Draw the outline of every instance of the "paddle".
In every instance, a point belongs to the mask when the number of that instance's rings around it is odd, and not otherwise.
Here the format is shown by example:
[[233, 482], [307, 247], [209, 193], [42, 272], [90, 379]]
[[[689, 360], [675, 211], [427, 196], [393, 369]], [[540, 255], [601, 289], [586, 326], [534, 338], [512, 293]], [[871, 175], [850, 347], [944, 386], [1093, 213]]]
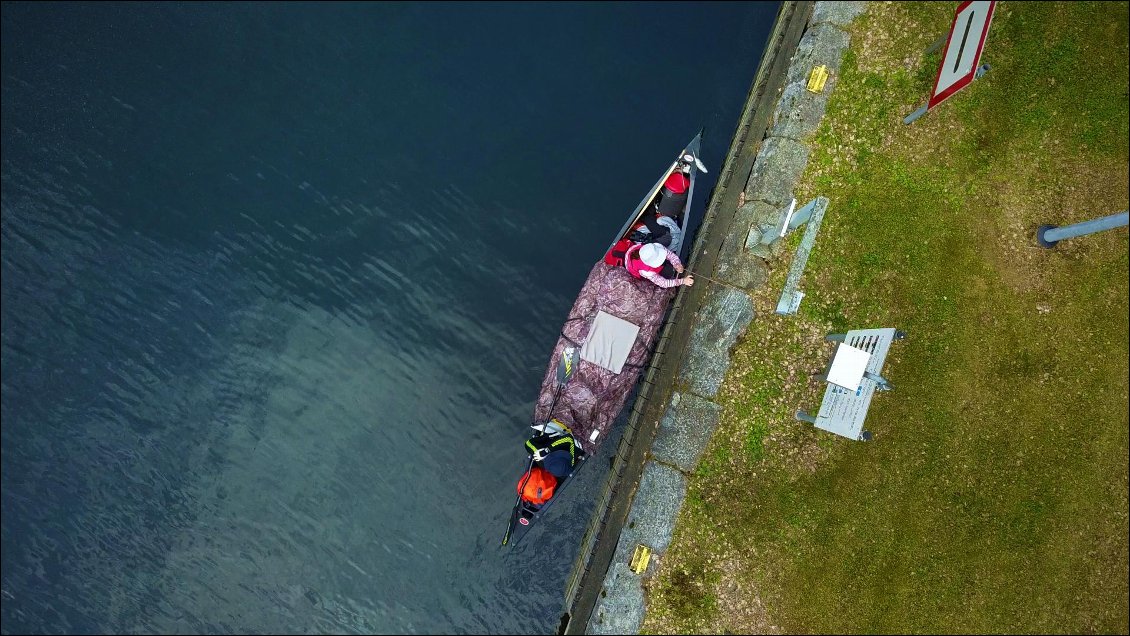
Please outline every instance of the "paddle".
[[[579, 357], [574, 347], [566, 347], [563, 351], [556, 370], [555, 382], [556, 386], [555, 394], [546, 417], [547, 421], [552, 418], [552, 414], [562, 389], [572, 377], [579, 365]], [[523, 481], [518, 490], [518, 495], [508, 525], [506, 533], [502, 541], [503, 546], [507, 545], [518, 516], [521, 502], [521, 494], [529, 478], [534, 460], [532, 454], [527, 463]]]
[[557, 367], [555, 381], [557, 386], [554, 397], [549, 408], [546, 418], [548, 420], [552, 419], [552, 414], [561, 391], [565, 385], [574, 374], [579, 362], [578, 356], [574, 347], [564, 347], [561, 358]]

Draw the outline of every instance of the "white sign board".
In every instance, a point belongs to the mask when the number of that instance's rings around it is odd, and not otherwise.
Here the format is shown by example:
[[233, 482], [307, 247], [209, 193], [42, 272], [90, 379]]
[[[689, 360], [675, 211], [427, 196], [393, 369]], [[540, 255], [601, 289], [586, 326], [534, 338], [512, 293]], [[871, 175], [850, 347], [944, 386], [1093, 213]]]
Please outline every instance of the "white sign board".
[[926, 107], [931, 109], [970, 83], [974, 78], [991, 23], [996, 1], [976, 1], [966, 0], [958, 6], [948, 37], [933, 91]]
[[856, 391], [859, 387], [865, 373], [867, 365], [871, 357], [869, 352], [840, 342], [827, 375], [827, 381], [852, 391]]

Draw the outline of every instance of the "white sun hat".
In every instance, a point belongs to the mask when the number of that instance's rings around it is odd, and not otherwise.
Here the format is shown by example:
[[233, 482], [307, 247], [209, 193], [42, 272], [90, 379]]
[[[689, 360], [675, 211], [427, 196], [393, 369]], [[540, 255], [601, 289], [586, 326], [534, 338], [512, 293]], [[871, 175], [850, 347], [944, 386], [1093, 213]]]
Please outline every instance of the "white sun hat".
[[666, 249], [658, 243], [648, 243], [639, 249], [639, 255], [642, 261], [647, 265], [651, 267], [658, 267], [662, 265], [666, 259]]

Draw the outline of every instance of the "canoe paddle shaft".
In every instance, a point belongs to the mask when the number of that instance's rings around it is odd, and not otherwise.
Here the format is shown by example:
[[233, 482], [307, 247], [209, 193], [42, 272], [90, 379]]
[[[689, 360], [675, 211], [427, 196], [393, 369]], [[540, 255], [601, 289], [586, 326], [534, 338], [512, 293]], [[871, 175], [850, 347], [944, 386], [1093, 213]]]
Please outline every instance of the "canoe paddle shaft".
[[[546, 416], [546, 420], [551, 420], [553, 411], [563, 388], [575, 374], [579, 363], [579, 357], [574, 347], [566, 347], [563, 351], [557, 367], [555, 381], [557, 385], [554, 396]], [[534, 461], [532, 454], [528, 460], [522, 483], [518, 486], [518, 496], [513, 508], [503, 540], [501, 545], [506, 546], [520, 514], [522, 492], [530, 476]]]

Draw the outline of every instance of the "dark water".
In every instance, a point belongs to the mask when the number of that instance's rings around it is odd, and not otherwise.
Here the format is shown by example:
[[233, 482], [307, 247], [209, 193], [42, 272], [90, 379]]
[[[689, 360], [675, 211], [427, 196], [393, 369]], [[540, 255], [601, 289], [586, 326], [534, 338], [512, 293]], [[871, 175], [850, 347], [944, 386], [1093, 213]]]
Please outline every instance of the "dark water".
[[552, 632], [562, 607], [562, 589], [604, 472], [595, 461], [551, 517], [512, 551], [498, 549], [523, 458], [521, 446], [550, 348], [573, 297], [613, 233], [679, 148], [705, 124], [704, 157], [712, 172], [699, 189], [698, 214], [713, 182], [776, 11], [776, 3], [550, 4], [4, 4], [2, 8], [2, 632]]

